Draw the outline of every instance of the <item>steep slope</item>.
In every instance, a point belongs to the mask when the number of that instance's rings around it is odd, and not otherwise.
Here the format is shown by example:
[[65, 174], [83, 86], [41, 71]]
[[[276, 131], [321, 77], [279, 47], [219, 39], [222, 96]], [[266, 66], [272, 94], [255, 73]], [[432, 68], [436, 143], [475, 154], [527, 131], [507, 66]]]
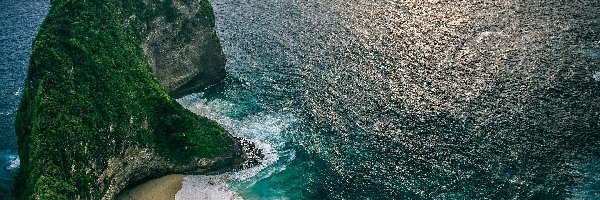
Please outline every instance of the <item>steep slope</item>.
[[176, 1], [154, 2], [144, 1], [144, 7], [127, 18], [124, 24], [128, 25], [133, 21], [138, 20], [142, 21], [137, 28], [142, 35], [142, 47], [150, 65], [159, 81], [173, 97], [180, 97], [219, 81], [225, 77], [225, 59], [218, 39], [215, 32], [215, 24], [211, 6], [208, 1], [187, 1]]
[[[202, 31], [181, 31], [180, 34], [191, 33], [189, 40], [205, 40], [194, 49], [209, 46], [193, 63], [202, 64], [200, 57], [214, 55], [213, 61], [208, 64], [215, 71], [223, 60], [220, 46], [214, 32], [214, 17], [208, 1], [192, 2], [156, 1], [67, 1], [55, 0], [49, 13], [34, 42], [24, 92], [16, 121], [21, 168], [16, 181], [15, 190], [19, 199], [112, 199], [120, 190], [136, 182], [174, 172], [183, 173], [201, 173], [208, 170], [221, 169], [241, 161], [240, 150], [236, 140], [215, 122], [205, 118], [201, 118], [186, 110], [174, 101], [164, 89], [190, 91], [184, 88], [199, 88], [194, 83], [161, 86], [159, 82], [166, 82], [174, 76], [161, 74], [161, 65], [169, 65], [166, 61], [150, 66], [148, 60], [160, 57], [155, 51], [159, 48], [144, 52], [143, 45], [160, 38], [151, 35], [164, 24], [186, 25], [185, 29]], [[194, 10], [203, 16], [194, 16], [197, 23], [176, 23], [186, 19], [180, 10], [184, 8]], [[184, 41], [177, 41], [175, 37], [166, 37], [171, 43], [172, 47], [186, 45]], [[194, 71], [191, 80], [203, 78], [200, 72]], [[223, 71], [219, 76], [211, 76], [215, 80], [225, 75]], [[166, 49], [168, 55], [173, 50]], [[158, 75], [152, 73], [153, 67]]]

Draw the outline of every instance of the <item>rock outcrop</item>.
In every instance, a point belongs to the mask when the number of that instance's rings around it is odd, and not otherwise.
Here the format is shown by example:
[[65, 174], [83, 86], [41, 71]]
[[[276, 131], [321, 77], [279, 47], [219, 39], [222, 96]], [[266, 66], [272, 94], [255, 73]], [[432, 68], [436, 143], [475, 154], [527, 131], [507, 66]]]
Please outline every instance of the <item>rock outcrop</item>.
[[186, 110], [169, 96], [165, 88], [173, 95], [178, 96], [205, 86], [225, 76], [223, 54], [214, 30], [214, 17], [209, 1], [118, 1], [114, 0], [96, 1], [68, 1], [56, 0], [51, 2], [52, 7], [34, 42], [23, 95], [17, 116], [16, 129], [18, 138], [21, 167], [16, 179], [15, 190], [18, 199], [112, 199], [126, 186], [170, 173], [203, 173], [207, 171], [228, 169], [243, 162], [243, 154], [237, 140], [212, 120], [197, 116]]
[[[215, 31], [214, 15], [208, 1], [175, 1], [166, 9], [151, 1], [144, 1], [145, 6], [152, 12], [166, 14], [158, 14], [144, 24], [145, 32], [142, 47], [150, 65], [159, 81], [172, 96], [176, 98], [204, 88], [221, 80], [225, 77], [225, 58], [218, 38]], [[129, 19], [135, 19], [137, 15], [132, 15]]]

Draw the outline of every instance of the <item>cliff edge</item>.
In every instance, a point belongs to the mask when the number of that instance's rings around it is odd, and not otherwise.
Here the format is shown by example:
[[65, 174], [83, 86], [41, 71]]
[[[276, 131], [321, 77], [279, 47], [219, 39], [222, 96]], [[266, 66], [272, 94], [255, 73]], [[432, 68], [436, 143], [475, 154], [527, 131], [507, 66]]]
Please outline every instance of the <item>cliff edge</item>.
[[134, 13], [126, 19], [126, 25], [137, 19], [143, 21], [138, 29], [142, 34], [141, 46], [159, 82], [173, 97], [178, 98], [204, 88], [221, 80], [226, 76], [224, 54], [215, 30], [215, 20], [212, 8], [208, 1], [174, 1], [158, 2], [144, 1], [145, 10], [140, 13]]
[[33, 44], [28, 74], [16, 121], [21, 167], [15, 182], [15, 191], [18, 199], [113, 199], [116, 194], [131, 184], [170, 173], [200, 173], [227, 168], [242, 161], [242, 154], [238, 142], [214, 121], [197, 116], [183, 108], [168, 95], [181, 96], [224, 78], [224, 57], [214, 29], [214, 17], [209, 1], [118, 1], [114, 0], [92, 1], [76, 1], [54, 0], [50, 11]]

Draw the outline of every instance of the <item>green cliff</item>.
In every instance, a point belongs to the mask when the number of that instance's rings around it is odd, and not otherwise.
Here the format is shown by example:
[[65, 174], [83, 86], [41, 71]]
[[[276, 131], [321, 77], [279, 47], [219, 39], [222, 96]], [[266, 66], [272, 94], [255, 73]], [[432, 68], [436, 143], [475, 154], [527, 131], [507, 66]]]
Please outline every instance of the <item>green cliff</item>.
[[[143, 1], [81, 1], [53, 0], [51, 9], [34, 42], [24, 92], [16, 121], [21, 167], [16, 179], [15, 190], [18, 199], [111, 199], [124, 188], [140, 181], [170, 173], [197, 173], [229, 167], [241, 160], [240, 148], [235, 139], [215, 122], [195, 115], [176, 103], [167, 93], [177, 96], [196, 90], [224, 77], [224, 58], [214, 30], [214, 16], [209, 2], [205, 0], [192, 2], [147, 0]], [[168, 67], [169, 62], [175, 62], [176, 67]], [[179, 53], [191, 53], [172, 58]]]

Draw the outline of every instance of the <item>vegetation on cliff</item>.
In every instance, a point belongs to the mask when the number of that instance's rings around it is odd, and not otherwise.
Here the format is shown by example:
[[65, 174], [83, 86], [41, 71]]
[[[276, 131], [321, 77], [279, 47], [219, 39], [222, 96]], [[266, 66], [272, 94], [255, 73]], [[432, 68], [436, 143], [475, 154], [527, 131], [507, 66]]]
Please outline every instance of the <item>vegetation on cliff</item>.
[[[109, 179], [99, 178], [108, 167], [111, 159], [122, 157], [133, 147], [152, 150], [173, 164], [193, 162], [200, 159], [212, 159], [230, 156], [237, 154], [235, 140], [214, 121], [199, 117], [186, 110], [171, 98], [156, 79], [140, 45], [148, 22], [157, 15], [169, 20], [177, 17], [178, 12], [173, 1], [151, 3], [139, 1], [69, 1], [53, 0], [51, 9], [34, 42], [24, 91], [16, 122], [21, 168], [16, 181], [15, 190], [19, 199], [92, 199], [107, 198], [106, 191], [111, 183]], [[214, 26], [214, 17], [208, 1], [202, 1], [202, 8], [206, 17], [198, 19], [202, 26]]]

